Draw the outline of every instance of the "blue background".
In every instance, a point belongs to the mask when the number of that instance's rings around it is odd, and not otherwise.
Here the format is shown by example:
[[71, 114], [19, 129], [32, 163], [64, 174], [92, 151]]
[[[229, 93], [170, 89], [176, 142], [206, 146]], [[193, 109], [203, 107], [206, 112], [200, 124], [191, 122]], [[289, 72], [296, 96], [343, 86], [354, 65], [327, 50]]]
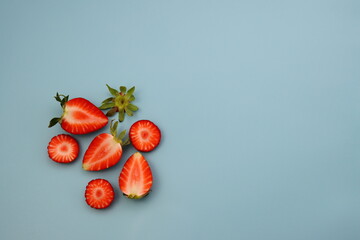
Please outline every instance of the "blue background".
[[[0, 0], [0, 104], [1, 110], [0, 239], [201, 239], [294, 240], [300, 239], [353, 240], [360, 239], [360, 32], [360, 1], [353, 0], [251, 1], [203, 1], [199, 0], [179, 1], [14, 1]], [[129, 128], [137, 119], [151, 119], [163, 130], [162, 144], [153, 152], [144, 154], [151, 166], [154, 176], [153, 192], [146, 198], [136, 202], [120, 195], [117, 179], [125, 160], [136, 151], [131, 147], [125, 149], [121, 164], [102, 172], [84, 172], [81, 167], [82, 156], [90, 141], [100, 132], [108, 132], [108, 127], [87, 136], [77, 136], [82, 148], [80, 158], [73, 164], [63, 165], [50, 161], [45, 149], [51, 137], [64, 132], [58, 125], [48, 130], [48, 121], [62, 112], [53, 97], [57, 91], [75, 97], [85, 97], [97, 105], [108, 96], [106, 85], [136, 87], [136, 104], [141, 108], [134, 117], [126, 119], [120, 129]], [[87, 206], [83, 197], [86, 184], [93, 178], [105, 178], [113, 184], [117, 197], [109, 209], [98, 211]]]

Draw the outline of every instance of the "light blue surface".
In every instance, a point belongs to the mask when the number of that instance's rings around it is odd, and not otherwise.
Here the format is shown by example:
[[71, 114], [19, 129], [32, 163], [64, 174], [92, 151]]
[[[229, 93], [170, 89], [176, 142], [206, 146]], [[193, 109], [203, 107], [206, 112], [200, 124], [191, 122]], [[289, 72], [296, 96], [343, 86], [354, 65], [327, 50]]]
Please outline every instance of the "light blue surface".
[[[360, 1], [353, 0], [269, 1], [159, 1], [8, 1], [0, 0], [0, 105], [1, 109], [0, 240], [47, 239], [145, 239], [149, 240], [174, 239], [318, 240], [360, 240]], [[153, 192], [143, 200], [133, 201], [121, 196], [117, 181], [121, 169], [128, 156], [135, 152], [133, 148], [126, 149], [121, 163], [109, 170], [97, 173], [82, 171], [80, 158], [72, 165], [56, 164], [47, 158], [46, 147], [51, 137], [64, 132], [59, 126], [47, 129], [48, 121], [62, 112], [53, 97], [57, 91], [75, 97], [84, 97], [97, 104], [108, 97], [106, 82], [112, 87], [136, 85], [136, 104], [141, 108], [133, 118], [127, 118], [122, 127], [127, 128], [137, 119], [151, 119], [163, 130], [162, 144], [153, 152], [145, 154], [152, 168], [154, 176]], [[85, 204], [83, 194], [88, 181], [100, 177], [110, 180], [116, 191], [116, 198], [112, 207], [104, 211], [96, 211]], [[96, 134], [77, 137], [82, 147], [81, 155]]]

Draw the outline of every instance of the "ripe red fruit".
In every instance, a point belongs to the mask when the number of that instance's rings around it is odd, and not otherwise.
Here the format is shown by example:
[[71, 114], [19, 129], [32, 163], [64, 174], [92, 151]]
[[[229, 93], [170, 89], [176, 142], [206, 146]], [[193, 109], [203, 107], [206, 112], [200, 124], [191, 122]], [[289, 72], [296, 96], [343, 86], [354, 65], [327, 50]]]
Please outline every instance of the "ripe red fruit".
[[119, 179], [119, 185], [121, 190], [126, 197], [133, 199], [137, 199], [141, 198], [145, 196], [149, 193], [152, 186], [152, 173], [150, 167], [148, 163], [141, 153], [137, 152], [130, 157], [126, 162], [120, 174]]
[[69, 163], [75, 160], [77, 157], [79, 153], [79, 145], [77, 141], [72, 136], [65, 134], [61, 134], [52, 138], [47, 147], [49, 157], [54, 161], [56, 162], [63, 163]]
[[59, 95], [58, 92], [54, 99], [60, 102], [63, 109], [63, 115], [59, 118], [53, 118], [49, 124], [49, 128], [59, 123], [64, 130], [70, 133], [75, 134], [86, 134], [100, 129], [108, 123], [108, 119], [106, 115], [99, 109], [93, 104], [89, 101], [83, 98], [76, 98], [69, 100], [68, 99], [69, 96]]
[[129, 137], [132, 144], [138, 151], [147, 152], [151, 151], [157, 147], [160, 142], [161, 138], [161, 132], [159, 128], [152, 122], [148, 120], [142, 120], [135, 122], [131, 127], [129, 133]]
[[114, 198], [114, 191], [112, 186], [107, 180], [103, 179], [95, 179], [91, 181], [90, 181], [86, 187], [85, 194], [85, 198], [86, 202], [89, 206], [93, 208], [100, 209], [107, 208], [112, 202]]
[[122, 154], [122, 146], [129, 144], [128, 140], [124, 141], [122, 140], [126, 134], [125, 130], [118, 135], [117, 134], [117, 128], [118, 122], [115, 122], [115, 124], [111, 124], [111, 134], [107, 133], [103, 133], [95, 137], [89, 146], [85, 153], [83, 160], [83, 169], [90, 171], [97, 171], [109, 168], [109, 167], [113, 166], [120, 161]]

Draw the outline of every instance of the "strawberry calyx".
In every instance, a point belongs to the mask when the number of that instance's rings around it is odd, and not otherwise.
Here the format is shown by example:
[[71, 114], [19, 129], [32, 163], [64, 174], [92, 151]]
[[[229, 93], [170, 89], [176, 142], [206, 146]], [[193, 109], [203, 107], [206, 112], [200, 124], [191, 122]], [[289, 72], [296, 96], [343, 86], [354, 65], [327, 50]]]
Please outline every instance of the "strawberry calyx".
[[133, 94], [135, 90], [135, 87], [130, 88], [129, 90], [124, 86], [120, 86], [120, 91], [110, 87], [107, 83], [106, 85], [110, 93], [111, 93], [112, 97], [108, 98], [103, 101], [101, 106], [98, 108], [102, 110], [109, 109], [111, 109], [105, 114], [109, 117], [114, 116], [118, 111], [118, 119], [120, 122], [124, 121], [125, 116], [125, 112], [128, 116], [133, 116], [134, 112], [138, 110], [137, 106], [131, 103], [131, 102], [135, 100], [135, 96]]
[[64, 116], [65, 110], [65, 105], [68, 101], [69, 99], [69, 95], [66, 96], [62, 94], [56, 93], [56, 96], [53, 97], [57, 100], [56, 101], [60, 102], [60, 104], [63, 110], [63, 113], [61, 117], [56, 117], [50, 120], [49, 125], [48, 127], [50, 128], [57, 124], [57, 123], [61, 123], [62, 117]]
[[126, 195], [124, 192], [123, 195], [130, 199], [140, 199], [145, 197], [152, 191], [150, 190], [149, 192], [143, 195], [138, 195], [131, 193], [133, 194]]
[[117, 133], [118, 121], [114, 121], [116, 122], [114, 123], [113, 124], [114, 120], [112, 120], [110, 126], [110, 132], [116, 142], [120, 143], [121, 146], [129, 145], [130, 143], [130, 141], [128, 137], [125, 139], [126, 134], [126, 130], [121, 131], [119, 134]]

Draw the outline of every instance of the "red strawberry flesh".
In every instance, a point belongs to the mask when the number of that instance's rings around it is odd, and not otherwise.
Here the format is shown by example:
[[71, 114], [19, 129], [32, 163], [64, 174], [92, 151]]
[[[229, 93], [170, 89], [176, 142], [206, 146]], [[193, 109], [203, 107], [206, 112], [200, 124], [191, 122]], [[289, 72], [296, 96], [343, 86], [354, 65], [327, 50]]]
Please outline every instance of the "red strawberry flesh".
[[120, 143], [116, 141], [113, 135], [107, 133], [103, 133], [94, 138], [94, 140], [90, 144], [88, 148], [85, 153], [83, 160], [83, 169], [90, 171], [97, 171], [105, 169], [110, 167], [114, 165], [119, 162], [122, 155], [122, 147]]
[[103, 179], [95, 179], [91, 181], [90, 181], [87, 186], [85, 192], [85, 198], [86, 202], [89, 206], [93, 208], [100, 209], [107, 208], [112, 202], [114, 198], [114, 191], [112, 186], [107, 180]]
[[120, 174], [119, 179], [119, 184], [120, 188], [124, 195], [125, 195], [129, 198], [138, 199], [146, 196], [149, 192], [152, 186], [152, 173], [149, 165], [143, 155], [137, 152], [130, 157], [126, 162]]
[[69, 163], [75, 160], [77, 157], [79, 153], [79, 145], [77, 141], [72, 137], [69, 135], [65, 134], [61, 134], [52, 138], [47, 147], [49, 156], [53, 161], [61, 163]]
[[108, 119], [102, 111], [97, 108], [94, 104], [83, 98], [75, 98], [66, 102], [63, 115], [61, 121], [61, 125], [64, 130], [70, 133], [75, 134], [84, 134], [88, 133], [93, 132], [103, 127], [108, 123]]
[[159, 144], [161, 139], [161, 132], [159, 128], [152, 122], [148, 120], [141, 120], [136, 122], [132, 125], [130, 129], [129, 136], [130, 140], [133, 145], [138, 151], [147, 152], [151, 151], [156, 148]]

